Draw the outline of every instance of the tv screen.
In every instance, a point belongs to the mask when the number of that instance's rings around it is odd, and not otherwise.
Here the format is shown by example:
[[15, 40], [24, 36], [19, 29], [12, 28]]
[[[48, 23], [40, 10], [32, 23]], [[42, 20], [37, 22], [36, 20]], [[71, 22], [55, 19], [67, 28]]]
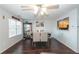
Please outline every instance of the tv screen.
[[69, 17], [65, 18], [63, 20], [59, 20], [57, 23], [57, 25], [58, 29], [63, 30], [68, 30], [69, 28]]

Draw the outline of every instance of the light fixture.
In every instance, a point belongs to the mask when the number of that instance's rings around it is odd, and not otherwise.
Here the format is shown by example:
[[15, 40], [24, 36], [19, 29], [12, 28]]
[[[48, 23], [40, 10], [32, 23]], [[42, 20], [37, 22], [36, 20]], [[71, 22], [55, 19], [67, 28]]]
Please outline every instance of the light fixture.
[[47, 4], [38, 4], [32, 5], [33, 4], [29, 5], [25, 5], [21, 6], [22, 10], [25, 11], [33, 11], [34, 15], [48, 15], [48, 12], [47, 11], [53, 10], [57, 10], [59, 7], [59, 5], [55, 5]]
[[34, 7], [34, 14], [37, 15], [42, 15], [47, 14], [47, 10], [44, 6], [43, 8], [42, 5], [38, 5], [40, 6], [37, 5], [35, 6]]
[[40, 15], [44, 15], [44, 12], [42, 11], [41, 10]]
[[36, 6], [34, 6], [34, 14], [37, 14], [38, 13], [38, 9], [40, 9]]

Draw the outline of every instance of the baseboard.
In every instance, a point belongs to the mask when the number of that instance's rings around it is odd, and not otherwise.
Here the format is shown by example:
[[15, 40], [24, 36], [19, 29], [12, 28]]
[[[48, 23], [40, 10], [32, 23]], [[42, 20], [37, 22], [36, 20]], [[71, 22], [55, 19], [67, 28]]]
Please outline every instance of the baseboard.
[[76, 53], [76, 52], [66, 45], [58, 40], [56, 40], [62, 44], [75, 53]]
[[0, 54], [5, 54], [9, 51], [13, 49], [14, 49], [15, 45], [16, 46], [21, 42], [23, 41], [21, 40], [19, 41], [7, 49]]
[[78, 53], [76, 52], [66, 45], [64, 44], [60, 41], [53, 37], [50, 38], [53, 39], [54, 39], [58, 42], [66, 47], [72, 51], [76, 54]]

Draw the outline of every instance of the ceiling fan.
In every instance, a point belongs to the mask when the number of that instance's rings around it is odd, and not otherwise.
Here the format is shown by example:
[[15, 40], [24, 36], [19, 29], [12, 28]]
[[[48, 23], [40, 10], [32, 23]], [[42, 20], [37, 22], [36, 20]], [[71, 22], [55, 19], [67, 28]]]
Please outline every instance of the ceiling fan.
[[48, 5], [44, 4], [37, 4], [35, 5], [22, 5], [21, 7], [23, 11], [33, 10], [35, 15], [47, 15], [47, 13], [48, 15], [47, 10], [58, 9], [59, 7], [59, 5], [50, 5], [46, 4]]

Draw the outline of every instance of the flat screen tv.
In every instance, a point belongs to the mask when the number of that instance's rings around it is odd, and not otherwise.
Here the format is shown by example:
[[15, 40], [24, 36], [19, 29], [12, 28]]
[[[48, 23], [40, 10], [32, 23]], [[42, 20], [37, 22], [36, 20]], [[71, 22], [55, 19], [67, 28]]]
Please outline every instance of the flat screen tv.
[[61, 20], [57, 21], [57, 25], [58, 29], [63, 30], [68, 30], [69, 28], [69, 17], [67, 17]]

